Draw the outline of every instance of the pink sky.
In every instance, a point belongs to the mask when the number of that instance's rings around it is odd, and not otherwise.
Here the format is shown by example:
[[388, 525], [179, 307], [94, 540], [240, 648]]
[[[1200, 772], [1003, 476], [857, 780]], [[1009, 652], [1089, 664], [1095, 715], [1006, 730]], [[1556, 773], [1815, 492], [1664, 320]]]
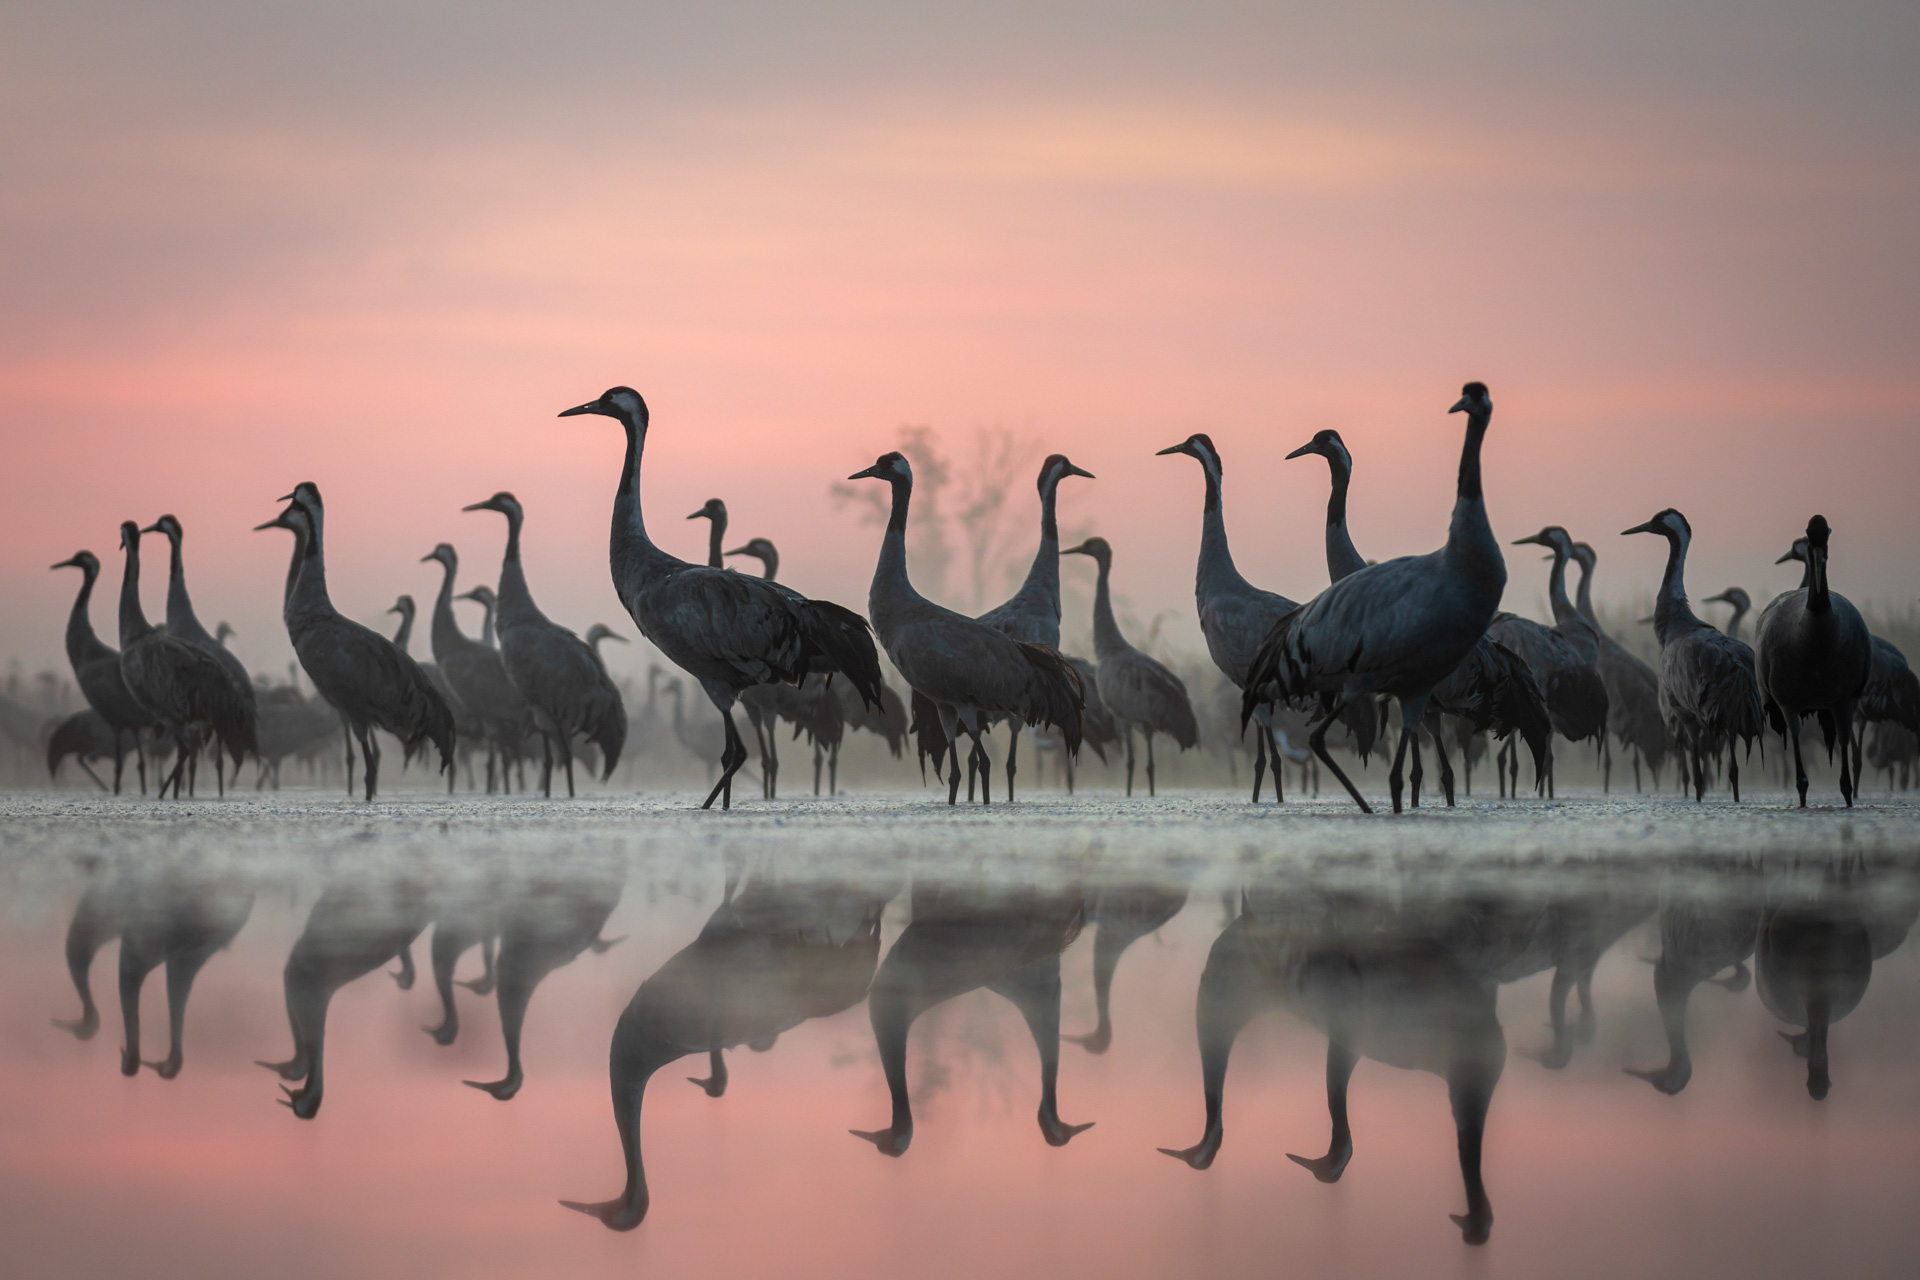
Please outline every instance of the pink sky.
[[[442, 538], [462, 549], [468, 582], [496, 572], [501, 521], [457, 508], [506, 487], [528, 506], [528, 573], [547, 612], [574, 628], [623, 619], [605, 576], [605, 526], [620, 444], [611, 423], [552, 416], [620, 381], [639, 387], [655, 410], [645, 499], [662, 542], [696, 557], [702, 530], [679, 519], [712, 494], [727, 499], [740, 536], [771, 535], [801, 589], [862, 605], [878, 535], [830, 504], [827, 485], [870, 462], [902, 423], [932, 423], [956, 446], [976, 425], [1016, 426], [1100, 475], [1065, 489], [1064, 519], [1108, 535], [1133, 613], [1190, 616], [1199, 469], [1153, 451], [1205, 429], [1226, 455], [1229, 529], [1249, 577], [1300, 598], [1324, 585], [1319, 532], [1325, 466], [1280, 459], [1320, 427], [1339, 427], [1359, 460], [1351, 523], [1369, 557], [1428, 550], [1442, 539], [1460, 431], [1444, 412], [1467, 377], [1487, 380], [1497, 406], [1487, 465], [1495, 529], [1509, 539], [1560, 522], [1600, 548], [1603, 598], [1648, 592], [1662, 548], [1616, 532], [1674, 504], [1696, 525], [1695, 596], [1738, 582], [1763, 600], [1796, 579], [1770, 564], [1816, 509], [1835, 523], [1835, 584], [1861, 600], [1920, 596], [1920, 516], [1909, 494], [1920, 469], [1918, 19], [1898, 5], [1839, 11], [1481, 6], [1449, 13], [1381, 4], [1336, 20], [1228, 6], [945, 10], [851, 5], [802, 17], [751, 5], [704, 7], [698, 18], [440, 5], [276, 16], [215, 2], [165, 15], [14, 14], [0, 48], [0, 230], [11, 250], [0, 270], [0, 655], [54, 663], [74, 576], [44, 569], [84, 545], [111, 561], [117, 521], [174, 511], [188, 527], [190, 580], [204, 620], [232, 620], [255, 666], [285, 663], [277, 606], [286, 537], [247, 533], [300, 478], [327, 493], [334, 600], [362, 619], [436, 580], [416, 559]], [[1538, 613], [1545, 579], [1531, 553], [1511, 557], [1510, 607]]]

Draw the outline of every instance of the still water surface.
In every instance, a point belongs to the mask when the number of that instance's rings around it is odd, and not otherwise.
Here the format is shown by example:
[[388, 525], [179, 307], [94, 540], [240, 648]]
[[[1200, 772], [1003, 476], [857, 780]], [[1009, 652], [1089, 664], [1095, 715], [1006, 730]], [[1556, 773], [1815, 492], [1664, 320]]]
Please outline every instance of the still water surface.
[[167, 807], [7, 801], [0, 957], [0, 1230], [10, 1275], [865, 1275], [1703, 1275], [1911, 1274], [1920, 1263], [1919, 865], [1911, 810], [1707, 819], [1679, 803], [1500, 810], [1396, 828], [1300, 818], [1260, 827], [1227, 800], [1151, 808], [1084, 802], [974, 823], [920, 807], [851, 803], [724, 824], [609, 805], [570, 811], [474, 802], [357, 808], [323, 800]]

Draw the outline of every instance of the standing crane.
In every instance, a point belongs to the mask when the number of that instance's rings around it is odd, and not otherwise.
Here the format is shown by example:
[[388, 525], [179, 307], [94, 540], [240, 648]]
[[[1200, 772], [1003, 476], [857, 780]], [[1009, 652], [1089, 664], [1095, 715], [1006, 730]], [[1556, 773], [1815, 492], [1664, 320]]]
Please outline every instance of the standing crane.
[[838, 605], [810, 599], [777, 584], [682, 561], [654, 545], [646, 533], [639, 488], [642, 453], [650, 416], [641, 395], [625, 386], [610, 389], [595, 400], [563, 411], [560, 417], [594, 413], [620, 421], [626, 436], [625, 459], [613, 506], [609, 568], [617, 591], [642, 633], [670, 660], [693, 675], [721, 715], [725, 732], [721, 776], [701, 807], [710, 807], [717, 797], [730, 808], [731, 779], [748, 757], [731, 713], [740, 692], [759, 683], [800, 683], [811, 670], [846, 675], [870, 706], [880, 702], [881, 675], [867, 621]]
[[[1039, 545], [1027, 575], [1018, 591], [1004, 603], [978, 616], [979, 620], [1018, 642], [1041, 644], [1057, 651], [1060, 647], [1059, 535], [1056, 514], [1058, 485], [1068, 475], [1094, 479], [1093, 474], [1071, 463], [1063, 454], [1052, 454], [1043, 461], [1036, 481], [1041, 504]], [[1019, 715], [1009, 717], [1009, 746], [1006, 759], [1007, 799], [1013, 801], [1018, 744], [1025, 726]]]
[[410, 750], [430, 741], [439, 751], [442, 770], [452, 770], [455, 730], [452, 709], [417, 664], [382, 635], [341, 615], [333, 606], [327, 589], [324, 555], [324, 505], [318, 488], [305, 481], [283, 499], [290, 505], [258, 529], [286, 528], [295, 535], [296, 582], [282, 613], [299, 662], [322, 698], [338, 710], [361, 747], [366, 801], [371, 802], [376, 794], [380, 754], [373, 730], [384, 728]]
[[1112, 550], [1104, 538], [1094, 537], [1062, 553], [1088, 556], [1095, 561], [1098, 573], [1093, 611], [1093, 631], [1097, 661], [1096, 682], [1101, 702], [1121, 725], [1126, 744], [1127, 794], [1131, 795], [1135, 763], [1133, 735], [1136, 728], [1145, 736], [1146, 772], [1150, 796], [1155, 794], [1154, 735], [1161, 732], [1173, 738], [1182, 751], [1194, 747], [1198, 739], [1197, 721], [1183, 681], [1163, 664], [1132, 646], [1123, 636], [1112, 610], [1109, 587]]
[[511, 791], [509, 764], [519, 757], [532, 714], [508, 674], [498, 651], [485, 643], [473, 640], [462, 631], [451, 609], [459, 560], [453, 546], [442, 542], [421, 560], [440, 564], [444, 577], [435, 601], [429, 636], [437, 668], [459, 701], [471, 715], [487, 745], [487, 792], [494, 793], [497, 762], [500, 789]]
[[[1637, 793], [1641, 790], [1641, 761], [1645, 759], [1657, 790], [1660, 771], [1671, 745], [1659, 704], [1659, 678], [1652, 668], [1601, 628], [1591, 598], [1591, 583], [1597, 556], [1590, 544], [1575, 542], [1572, 551], [1582, 570], [1576, 607], [1593, 627], [1599, 643], [1598, 667], [1607, 691], [1609, 732], [1630, 751]], [[1603, 791], [1610, 787], [1611, 751], [1603, 759]]]
[[[1326, 753], [1325, 738], [1330, 721], [1355, 702], [1387, 694], [1400, 702], [1402, 732], [1389, 778], [1394, 811], [1400, 812], [1404, 757], [1413, 745], [1415, 789], [1419, 779], [1418, 729], [1434, 689], [1470, 654], [1497, 612], [1506, 579], [1505, 564], [1487, 519], [1479, 457], [1493, 407], [1484, 383], [1469, 382], [1451, 411], [1468, 415], [1447, 544], [1432, 554], [1392, 559], [1349, 574], [1298, 609], [1275, 622], [1253, 656], [1243, 695], [1243, 724], [1264, 702], [1314, 696], [1323, 715], [1309, 739], [1310, 747], [1365, 813], [1371, 811], [1352, 783]], [[1444, 762], [1444, 745], [1434, 743]]]
[[1655, 608], [1654, 623], [1661, 645], [1659, 706], [1670, 736], [1682, 752], [1682, 771], [1689, 771], [1697, 802], [1703, 801], [1707, 777], [1705, 758], [1725, 747], [1728, 754], [1730, 783], [1735, 801], [1739, 802], [1738, 765], [1733, 748], [1736, 738], [1749, 745], [1762, 734], [1760, 690], [1755, 678], [1753, 649], [1713, 628], [1693, 615], [1684, 592], [1684, 569], [1691, 538], [1691, 526], [1679, 511], [1669, 508], [1622, 534], [1653, 533], [1668, 539], [1669, 556]]
[[1808, 780], [1801, 757], [1800, 726], [1802, 716], [1816, 712], [1830, 758], [1837, 738], [1841, 746], [1840, 788], [1847, 807], [1852, 807], [1858, 770], [1853, 733], [1854, 710], [1864, 691], [1873, 661], [1872, 642], [1863, 619], [1849, 600], [1831, 590], [1828, 580], [1829, 523], [1818, 513], [1807, 524], [1807, 586], [1777, 596], [1764, 610], [1757, 628], [1758, 649], [1755, 668], [1768, 720], [1791, 742], [1800, 808], [1805, 808]]
[[119, 607], [120, 669], [128, 690], [176, 745], [174, 769], [156, 792], [163, 799], [169, 786], [178, 800], [183, 776], [201, 741], [195, 726], [206, 725], [237, 768], [245, 755], [257, 751], [257, 726], [252, 706], [241, 699], [220, 662], [200, 647], [154, 627], [146, 620], [139, 596], [139, 547], [141, 531], [133, 520], [121, 525], [121, 542], [126, 558]]
[[[1553, 628], [1506, 613], [1498, 615], [1487, 634], [1523, 657], [1541, 689], [1555, 730], [1571, 741], [1598, 740], [1603, 748], [1609, 712], [1605, 682], [1597, 667], [1599, 655], [1598, 631], [1573, 605], [1565, 589], [1566, 564], [1571, 557], [1572, 540], [1564, 528], [1549, 525], [1538, 533], [1515, 540], [1515, 545], [1532, 544], [1549, 547], [1553, 556], [1548, 593], [1556, 622]], [[1554, 796], [1554, 762], [1549, 752], [1545, 782], [1548, 797]], [[1518, 760], [1514, 758], [1511, 770], [1517, 784]]]
[[[182, 552], [183, 528], [176, 516], [165, 514], [141, 532], [164, 534], [170, 543], [170, 559], [166, 631], [213, 655], [226, 672], [249, 715], [257, 723], [257, 703], [252, 678], [238, 658], [226, 648], [219, 638], [207, 631], [197, 618], [185, 583]], [[224, 795], [224, 779], [221, 759], [216, 751], [214, 760], [218, 793]]]
[[90, 597], [100, 571], [100, 562], [92, 552], [84, 550], [50, 568], [79, 567], [84, 579], [71, 610], [65, 637], [66, 651], [82, 694], [113, 735], [114, 793], [119, 795], [123, 777], [126, 741], [131, 737], [142, 795], [146, 789], [146, 759], [140, 731], [156, 724], [152, 716], [133, 696], [121, 671], [119, 651], [98, 638], [90, 620]]
[[1742, 621], [1751, 608], [1751, 597], [1743, 588], [1731, 587], [1718, 594], [1704, 598], [1703, 603], [1726, 603], [1734, 610], [1723, 630], [1725, 634], [1737, 640], [1742, 639], [1741, 632]]
[[[1078, 674], [1056, 648], [1012, 639], [992, 626], [932, 603], [913, 588], [906, 563], [905, 533], [913, 481], [909, 460], [892, 451], [848, 479], [875, 478], [886, 480], [893, 490], [890, 514], [870, 590], [869, 607], [875, 630], [893, 663], [910, 685], [935, 707], [946, 743], [957, 746], [962, 730], [970, 737], [980, 770], [982, 803], [990, 803], [989, 771], [982, 736], [994, 716], [1018, 717], [1023, 723], [1058, 726], [1071, 752], [1078, 751], [1083, 695]], [[950, 760], [949, 804], [956, 804], [959, 780], [957, 749]]]
[[622, 698], [591, 649], [575, 633], [550, 621], [532, 599], [521, 564], [520, 545], [523, 511], [513, 494], [504, 491], [462, 509], [467, 512], [489, 510], [504, 515], [509, 525], [498, 590], [500, 652], [509, 675], [531, 709], [534, 726], [543, 741], [542, 792], [550, 798], [555, 749], [566, 776], [569, 798], [574, 795], [572, 737], [579, 733], [601, 748], [604, 761], [602, 781], [611, 775], [624, 744], [627, 722]]

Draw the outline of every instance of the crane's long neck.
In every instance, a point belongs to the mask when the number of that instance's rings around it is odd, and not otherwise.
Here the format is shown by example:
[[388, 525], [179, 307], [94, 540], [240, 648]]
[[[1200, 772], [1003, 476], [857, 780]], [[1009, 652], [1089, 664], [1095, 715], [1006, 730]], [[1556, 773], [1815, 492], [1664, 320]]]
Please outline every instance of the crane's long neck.
[[763, 580], [772, 581], [776, 579], [778, 564], [778, 557], [770, 552], [761, 557], [763, 565]]
[[1598, 629], [1575, 607], [1566, 590], [1566, 573], [1570, 552], [1565, 542], [1556, 540], [1549, 584], [1550, 601], [1557, 629], [1563, 636], [1573, 642], [1585, 661], [1592, 662], [1598, 658]]
[[1051, 607], [1051, 614], [1057, 624], [1060, 615], [1059, 538], [1056, 514], [1057, 491], [1060, 475], [1056, 470], [1041, 488], [1040, 542], [1035, 557], [1017, 595]]
[[1750, 606], [1736, 599], [1729, 602], [1733, 609], [1733, 613], [1725, 632], [1735, 639], [1739, 639], [1743, 619]]
[[404, 655], [408, 652], [415, 616], [414, 608], [404, 607], [400, 611], [400, 624], [392, 640], [393, 645]]
[[170, 558], [166, 616], [169, 629], [198, 628], [184, 579], [182, 546], [183, 536], [169, 530]]
[[708, 567], [717, 569], [724, 567], [723, 554], [724, 537], [727, 526], [727, 518], [723, 513], [715, 512], [709, 517], [710, 525]]
[[1335, 582], [1365, 566], [1366, 562], [1354, 546], [1348, 530], [1346, 508], [1351, 475], [1351, 467], [1344, 457], [1329, 456], [1332, 484], [1328, 503], [1325, 536], [1325, 549], [1330, 580]]
[[1126, 650], [1129, 646], [1118, 626], [1112, 609], [1109, 584], [1111, 562], [1109, 557], [1103, 556], [1098, 559], [1098, 569], [1093, 614], [1094, 639], [1096, 656], [1103, 659], [1111, 654]]
[[1817, 547], [1809, 546], [1806, 577], [1807, 583], [1806, 607], [1810, 613], [1823, 614], [1830, 612], [1832, 607], [1828, 576], [1827, 551], [1824, 546]]
[[616, 589], [626, 599], [631, 579], [645, 576], [651, 571], [680, 563], [653, 544], [645, 528], [641, 499], [641, 464], [645, 441], [645, 428], [623, 420], [627, 444], [623, 468], [613, 506], [610, 539], [610, 564]]
[[893, 606], [919, 598], [907, 573], [906, 530], [912, 491], [911, 478], [891, 477], [892, 497], [890, 512], [869, 594], [869, 612], [878, 627], [881, 618]]
[[1446, 553], [1451, 562], [1497, 602], [1506, 581], [1504, 558], [1488, 521], [1482, 485], [1481, 450], [1490, 419], [1490, 408], [1471, 409], [1458, 474], [1456, 503], [1451, 517]]
[[1655, 605], [1655, 628], [1663, 646], [1674, 636], [1702, 625], [1690, 609], [1684, 586], [1684, 570], [1689, 540], [1687, 534], [1669, 528], [1666, 533], [1669, 543], [1669, 556]]
[[517, 508], [507, 510], [508, 534], [497, 591], [498, 623], [503, 630], [518, 622], [545, 619], [533, 599], [526, 581], [521, 559], [520, 540], [523, 517]]
[[1597, 629], [1598, 623], [1591, 599], [1591, 583], [1595, 561], [1584, 557], [1579, 558], [1581, 576], [1577, 591], [1577, 608], [1581, 616]]
[[90, 620], [90, 602], [98, 571], [97, 566], [82, 561], [83, 581], [70, 612], [65, 638], [65, 643], [70, 662], [76, 667], [95, 656], [106, 647], [95, 633]]
[[489, 648], [496, 648], [496, 641], [494, 623], [494, 606], [492, 602], [481, 602], [483, 610], [482, 644]]
[[324, 559], [324, 516], [322, 512], [304, 508], [307, 519], [298, 574], [292, 575], [292, 590], [287, 609], [288, 613], [334, 612], [327, 586]]
[[1812, 575], [1811, 552], [1801, 557], [1803, 568], [1802, 579], [1798, 587], [1802, 590], [1811, 590], [1813, 580]]
[[443, 651], [460, 645], [472, 643], [460, 630], [452, 608], [453, 591], [457, 569], [457, 560], [441, 560], [443, 571], [443, 581], [435, 601], [431, 622], [430, 641], [436, 656]]
[[152, 630], [144, 614], [139, 593], [140, 561], [137, 536], [126, 540], [125, 549], [125, 564], [119, 602], [119, 628], [120, 644], [123, 649]]
[[1202, 457], [1202, 464], [1206, 482], [1201, 539], [1196, 582], [1196, 595], [1202, 601], [1215, 590], [1249, 590], [1250, 586], [1236, 568], [1229, 547], [1222, 509], [1222, 479], [1214, 459]]

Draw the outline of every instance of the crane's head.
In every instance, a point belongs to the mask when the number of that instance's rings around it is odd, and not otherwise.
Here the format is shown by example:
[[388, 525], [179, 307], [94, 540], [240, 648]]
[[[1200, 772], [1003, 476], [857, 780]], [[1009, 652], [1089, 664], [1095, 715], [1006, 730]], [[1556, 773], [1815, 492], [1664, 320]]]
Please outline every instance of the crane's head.
[[304, 481], [296, 485], [293, 491], [280, 497], [278, 501], [291, 502], [306, 508], [310, 514], [318, 515], [324, 512], [324, 506], [320, 492], [314, 482]]
[[1737, 587], [1731, 587], [1720, 593], [1704, 598], [1703, 603], [1726, 603], [1741, 612], [1749, 611], [1751, 604], [1751, 599], [1747, 592]]
[[123, 521], [120, 527], [120, 546], [122, 550], [137, 551], [142, 531], [135, 521]]
[[237, 636], [237, 630], [224, 620], [217, 624], [215, 631], [215, 642], [225, 647], [227, 639], [232, 636]]
[[1571, 555], [1581, 566], [1584, 571], [1591, 573], [1597, 561], [1597, 556], [1591, 545], [1584, 542], [1574, 542], [1571, 547]]
[[1794, 561], [1805, 563], [1808, 557], [1808, 540], [1804, 536], [1794, 540], [1789, 550], [1776, 560], [1776, 565]]
[[728, 557], [742, 555], [751, 556], [761, 561], [767, 574], [771, 576], [777, 569], [779, 558], [776, 547], [770, 540], [763, 537], [755, 537], [740, 547], [723, 552]]
[[1450, 412], [1465, 412], [1471, 415], [1482, 415], [1490, 413], [1492, 406], [1487, 387], [1483, 382], [1474, 381], [1464, 384], [1460, 399], [1451, 407]]
[[1831, 528], [1824, 515], [1816, 514], [1809, 521], [1806, 528], [1806, 540], [1809, 550], [1823, 553], [1827, 552]]
[[1056, 485], [1067, 476], [1078, 476], [1086, 478], [1095, 478], [1093, 474], [1071, 463], [1065, 455], [1051, 454], [1042, 462], [1036, 486], [1043, 497], [1051, 485]]
[[1559, 526], [1547, 526], [1535, 534], [1515, 539], [1513, 545], [1533, 544], [1547, 547], [1558, 556], [1572, 557], [1572, 539], [1565, 529]]
[[416, 609], [415, 601], [410, 594], [402, 594], [396, 599], [396, 603], [387, 610], [388, 613], [396, 613], [408, 618], [414, 616]]
[[615, 418], [630, 429], [645, 432], [649, 419], [648, 409], [640, 394], [627, 386], [615, 386], [594, 400], [560, 412], [560, 417], [593, 414]]
[[1640, 533], [1651, 533], [1666, 537], [1671, 541], [1685, 542], [1690, 540], [1691, 528], [1685, 517], [1677, 509], [1669, 508], [1660, 512], [1648, 521], [1622, 531], [1622, 536]]
[[1156, 456], [1182, 454], [1196, 458], [1217, 474], [1220, 469], [1219, 455], [1209, 436], [1203, 433], [1195, 433], [1182, 442], [1157, 451]]
[[723, 501], [717, 497], [708, 499], [700, 509], [690, 514], [686, 519], [691, 520], [706, 518], [712, 520], [723, 527], [728, 519], [726, 506]]
[[620, 643], [628, 643], [627, 639], [604, 624], [595, 623], [591, 626], [585, 636], [586, 643], [592, 647], [596, 647], [603, 640], [610, 640]]
[[1085, 555], [1093, 559], [1104, 569], [1111, 565], [1111, 547], [1104, 538], [1096, 536], [1087, 539], [1075, 547], [1062, 549], [1061, 555], [1070, 554]]
[[483, 584], [454, 597], [456, 599], [470, 600], [492, 611], [496, 603], [496, 598], [492, 589]]
[[1352, 458], [1337, 430], [1328, 429], [1317, 432], [1309, 442], [1285, 456], [1289, 460], [1312, 454], [1323, 456], [1338, 469], [1343, 469], [1351, 474]]
[[512, 522], [518, 522], [523, 514], [521, 506], [511, 492], [501, 491], [482, 501], [462, 508], [463, 512], [486, 510], [494, 511], [504, 515]]
[[912, 472], [908, 459], [899, 451], [892, 451], [880, 456], [872, 466], [849, 476], [849, 480], [863, 478], [881, 478], [893, 483], [912, 483]]
[[170, 514], [164, 514], [151, 525], [143, 529], [141, 533], [156, 532], [168, 537], [172, 541], [177, 542], [183, 537], [183, 529], [177, 518]]
[[85, 573], [90, 576], [97, 574], [100, 567], [98, 558], [90, 551], [82, 550], [65, 560], [53, 564], [50, 568], [55, 569], [70, 567], [80, 568]]
[[455, 550], [450, 544], [443, 542], [438, 544], [432, 551], [422, 558], [421, 563], [434, 562], [440, 562], [449, 572], [457, 571], [457, 554]]
[[297, 503], [290, 501], [288, 506], [272, 519], [255, 527], [255, 532], [275, 528], [284, 528], [294, 532], [298, 535], [303, 535], [311, 531], [311, 523], [306, 510]]

